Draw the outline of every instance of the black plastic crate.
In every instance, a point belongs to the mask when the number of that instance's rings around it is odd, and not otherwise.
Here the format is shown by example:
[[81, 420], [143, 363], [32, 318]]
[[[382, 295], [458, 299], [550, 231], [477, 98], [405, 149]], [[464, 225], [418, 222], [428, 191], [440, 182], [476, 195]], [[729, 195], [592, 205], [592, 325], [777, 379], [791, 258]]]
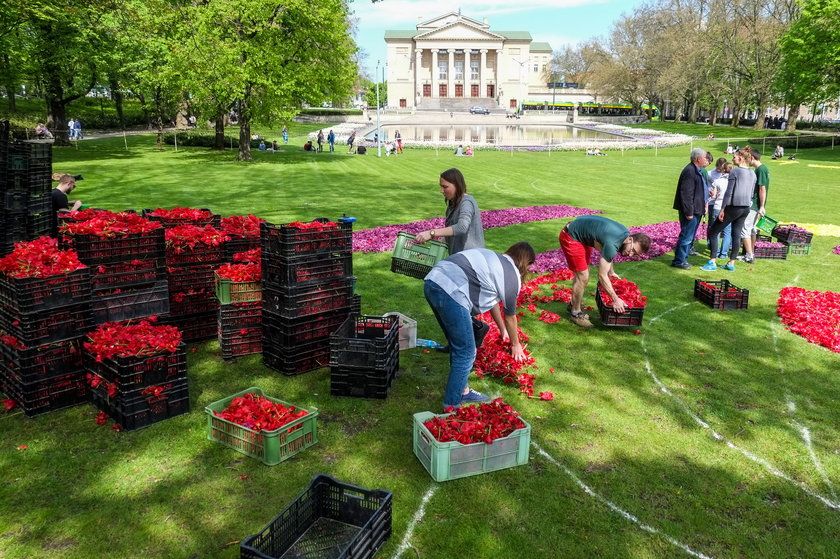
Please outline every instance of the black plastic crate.
[[262, 276], [264, 285], [274, 287], [286, 287], [308, 285], [352, 276], [352, 255], [350, 251], [309, 255], [293, 258], [283, 258], [269, 255], [262, 258]]
[[330, 366], [335, 367], [354, 368], [383, 370], [389, 367], [394, 359], [399, 360], [399, 347], [398, 336], [399, 324], [398, 317], [394, 315], [386, 316], [375, 316], [351, 314], [343, 324], [330, 337]]
[[50, 193], [45, 193], [33, 194], [28, 190], [7, 190], [2, 194], [0, 194], [0, 208], [7, 212], [18, 212], [25, 213], [29, 215], [48, 213], [52, 211], [52, 203]]
[[201, 290], [208, 289], [213, 290], [215, 298], [215, 272], [218, 267], [216, 264], [204, 264], [195, 266], [175, 267], [169, 266], [166, 268], [170, 291], [171, 293], [186, 292], [197, 289]]
[[52, 217], [48, 212], [35, 215], [31, 214], [27, 216], [26, 229], [28, 239], [35, 239], [39, 237], [49, 235], [52, 230]]
[[812, 242], [813, 237], [813, 233], [808, 231], [801, 231], [797, 229], [797, 225], [792, 223], [788, 224], [779, 223], [772, 231], [772, 236], [780, 242], [787, 244], [808, 244]]
[[158, 396], [143, 396], [131, 403], [121, 403], [120, 398], [108, 398], [106, 391], [98, 388], [91, 390], [91, 401], [95, 407], [109, 416], [126, 431], [132, 431], [190, 412], [189, 390], [185, 387], [177, 391]]
[[760, 246], [756, 245], [754, 249], [754, 258], [759, 259], [787, 259], [787, 251], [788, 247], [784, 245], [780, 246]]
[[28, 383], [44, 380], [78, 371], [83, 368], [81, 337], [71, 340], [27, 348], [20, 348], [4, 343], [0, 343], [0, 362], [4, 363], [13, 374], [21, 383]]
[[218, 313], [219, 303], [215, 296], [215, 292], [208, 289], [198, 289], [185, 293], [173, 293], [170, 289], [169, 296], [169, 314], [173, 317], [178, 317], [198, 314], [211, 313]]
[[147, 357], [128, 357], [116, 356], [98, 361], [92, 354], [85, 352], [84, 361], [86, 370], [98, 375], [107, 381], [116, 384], [119, 390], [125, 392], [134, 390], [152, 385], [171, 382], [186, 376], [187, 368], [185, 349], [185, 344], [181, 343], [175, 352], [169, 352]]
[[200, 342], [217, 338], [217, 311], [214, 311], [175, 317], [171, 316], [163, 318], [161, 322], [165, 324], [169, 324], [178, 327], [182, 334], [183, 341], [187, 343]]
[[362, 370], [355, 368], [331, 366], [330, 389], [332, 395], [367, 398], [385, 399], [395, 379], [399, 366], [398, 359], [396, 355], [387, 366], [380, 370]]
[[244, 328], [262, 328], [262, 301], [253, 302], [225, 304], [219, 305], [218, 324], [219, 332], [236, 330]]
[[262, 353], [262, 331], [261, 326], [228, 331], [219, 330], [218, 337], [221, 350], [222, 358], [226, 360], [245, 355]]
[[749, 290], [738, 288], [729, 281], [725, 279], [717, 281], [706, 281], [695, 278], [694, 289], [694, 297], [712, 308], [720, 310], [729, 310], [748, 309]]
[[318, 474], [305, 491], [270, 523], [258, 533], [243, 540], [240, 544], [240, 558], [245, 559], [316, 558], [357, 559], [371, 559], [391, 535], [392, 502], [393, 496], [390, 491], [365, 489], [338, 481], [328, 475]]
[[192, 248], [185, 249], [181, 252], [176, 252], [170, 248], [166, 248], [166, 266], [173, 267], [199, 265], [215, 265], [216, 267], [223, 263], [223, 250], [221, 245], [215, 246], [211, 246], [200, 244]]
[[[114, 408], [119, 410], [125, 415], [130, 415], [145, 408], [151, 403], [161, 400], [178, 400], [184, 397], [188, 397], [188, 378], [184, 376], [156, 383], [132, 386], [126, 389], [121, 389], [117, 386], [115, 394], [108, 395], [109, 387], [112, 383], [95, 373], [91, 373], [86, 379], [91, 386], [91, 393], [98, 392], [105, 395], [110, 401]], [[91, 382], [92, 378], [99, 382]]]
[[113, 237], [102, 237], [95, 235], [84, 234], [78, 235], [62, 235], [60, 241], [62, 248], [73, 248], [78, 254], [80, 261], [90, 266], [97, 266], [101, 264], [111, 264], [129, 262], [135, 260], [159, 259], [165, 257], [164, 236], [163, 227], [143, 233], [134, 233]]
[[315, 341], [327, 339], [345, 322], [350, 313], [349, 309], [345, 310], [331, 311], [325, 313], [294, 319], [286, 319], [267, 311], [263, 313], [262, 322], [264, 332], [266, 337], [271, 339], [281, 346], [290, 347]]
[[202, 227], [206, 225], [210, 225], [218, 230], [221, 226], [221, 214], [212, 214], [211, 210], [204, 208], [199, 209], [211, 213], [209, 217], [192, 220], [172, 218], [152, 215], [153, 209], [142, 209], [142, 216], [151, 221], [159, 222], [165, 229], [187, 224]]
[[82, 304], [89, 302], [91, 297], [90, 272], [88, 268], [82, 268], [71, 273], [41, 278], [16, 278], [0, 273], [0, 305], [9, 309], [14, 309], [19, 313], [30, 313], [44, 309], [48, 310], [70, 305]]
[[289, 376], [295, 375], [329, 366], [329, 338], [318, 340], [305, 344], [294, 346], [283, 346], [263, 335], [263, 363], [268, 367]]
[[32, 417], [73, 406], [89, 401], [88, 386], [85, 379], [85, 372], [81, 370], [68, 374], [30, 383], [22, 383], [10, 377], [4, 366], [0, 364], [0, 389], [20, 407], [28, 417]]
[[641, 307], [632, 308], [628, 307], [627, 312], [623, 313], [616, 313], [611, 306], [606, 306], [601, 296], [600, 288], [596, 288], [596, 302], [600, 319], [603, 325], [613, 327], [636, 327], [641, 326], [645, 308]]
[[[271, 255], [289, 258], [316, 253], [326, 253], [338, 251], [352, 251], [352, 222], [341, 221], [332, 226], [324, 226], [323, 228], [301, 229], [288, 225], [274, 225], [266, 223], [261, 223], [261, 244], [264, 259]], [[311, 222], [328, 223], [326, 219], [318, 219]]]
[[263, 290], [263, 307], [265, 311], [279, 315], [285, 318], [298, 318], [315, 314], [322, 314], [330, 311], [350, 308], [353, 302], [353, 284], [354, 278], [344, 278], [305, 286], [278, 288], [267, 288]]
[[50, 310], [43, 310], [27, 314], [12, 312], [5, 308], [0, 308], [0, 329], [18, 339], [24, 346], [29, 347], [54, 343], [76, 338], [82, 333], [88, 331], [92, 326], [92, 316], [90, 302], [73, 305]]
[[224, 260], [227, 262], [233, 262], [233, 256], [239, 253], [248, 251], [261, 246], [261, 240], [259, 236], [250, 237], [230, 236], [229, 240], [223, 243]]
[[167, 279], [167, 275], [164, 258], [153, 258], [149, 259], [137, 259], [109, 264], [101, 264], [90, 269], [90, 283], [94, 291], [120, 289], [141, 286]]
[[91, 307], [93, 314], [94, 324], [98, 325], [108, 322], [119, 322], [127, 320], [167, 314], [170, 310], [169, 292], [166, 279], [147, 286], [123, 289], [119, 289], [112, 293], [94, 293], [91, 299]]

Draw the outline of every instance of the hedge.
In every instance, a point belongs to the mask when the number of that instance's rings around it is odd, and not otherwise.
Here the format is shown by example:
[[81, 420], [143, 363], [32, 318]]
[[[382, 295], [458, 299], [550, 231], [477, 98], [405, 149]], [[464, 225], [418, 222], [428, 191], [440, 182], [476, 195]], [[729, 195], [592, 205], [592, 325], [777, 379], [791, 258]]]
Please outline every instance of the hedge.
[[[214, 147], [215, 143], [215, 134], [202, 133], [191, 131], [179, 131], [177, 134], [177, 141], [179, 146], [203, 147], [210, 148]], [[240, 139], [225, 135], [224, 140], [224, 146], [227, 147], [233, 146], [238, 147]], [[170, 132], [164, 135], [164, 143], [170, 145], [174, 145], [176, 133]], [[251, 140], [251, 148], [258, 149], [260, 140]]]

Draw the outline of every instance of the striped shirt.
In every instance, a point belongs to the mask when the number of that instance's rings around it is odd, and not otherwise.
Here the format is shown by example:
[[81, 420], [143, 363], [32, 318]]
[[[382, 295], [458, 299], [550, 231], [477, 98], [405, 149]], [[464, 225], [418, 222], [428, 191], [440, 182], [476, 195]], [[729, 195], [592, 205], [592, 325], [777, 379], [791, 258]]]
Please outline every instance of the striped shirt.
[[516, 314], [516, 304], [521, 285], [521, 280], [518, 270], [509, 256], [481, 248], [476, 248], [460, 252], [438, 263], [424, 278], [437, 284], [459, 304], [469, 310], [472, 315], [477, 315], [487, 311], [503, 301], [505, 315], [512, 316]]

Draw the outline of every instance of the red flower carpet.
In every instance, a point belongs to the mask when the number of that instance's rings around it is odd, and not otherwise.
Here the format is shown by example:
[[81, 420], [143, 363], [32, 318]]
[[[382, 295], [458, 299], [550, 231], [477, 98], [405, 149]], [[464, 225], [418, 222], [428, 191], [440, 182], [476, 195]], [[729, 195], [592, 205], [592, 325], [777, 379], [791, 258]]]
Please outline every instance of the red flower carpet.
[[786, 328], [792, 332], [801, 336], [812, 343], [824, 346], [834, 352], [840, 353], [840, 293], [830, 292], [811, 291], [796, 287], [786, 287], [781, 290], [777, 312]]

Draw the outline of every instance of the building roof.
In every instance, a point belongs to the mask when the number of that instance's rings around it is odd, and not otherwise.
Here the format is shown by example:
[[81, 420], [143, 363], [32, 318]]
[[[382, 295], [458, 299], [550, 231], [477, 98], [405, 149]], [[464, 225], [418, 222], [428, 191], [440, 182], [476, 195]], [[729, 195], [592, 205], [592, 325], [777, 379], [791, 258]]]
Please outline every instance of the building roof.
[[492, 31], [499, 35], [503, 36], [507, 39], [516, 40], [531, 40], [532, 38], [531, 34], [527, 31]]
[[532, 42], [530, 46], [530, 52], [552, 52], [552, 49], [549, 43], [545, 42]]
[[413, 37], [422, 32], [415, 30], [385, 30], [385, 39], [412, 39]]

